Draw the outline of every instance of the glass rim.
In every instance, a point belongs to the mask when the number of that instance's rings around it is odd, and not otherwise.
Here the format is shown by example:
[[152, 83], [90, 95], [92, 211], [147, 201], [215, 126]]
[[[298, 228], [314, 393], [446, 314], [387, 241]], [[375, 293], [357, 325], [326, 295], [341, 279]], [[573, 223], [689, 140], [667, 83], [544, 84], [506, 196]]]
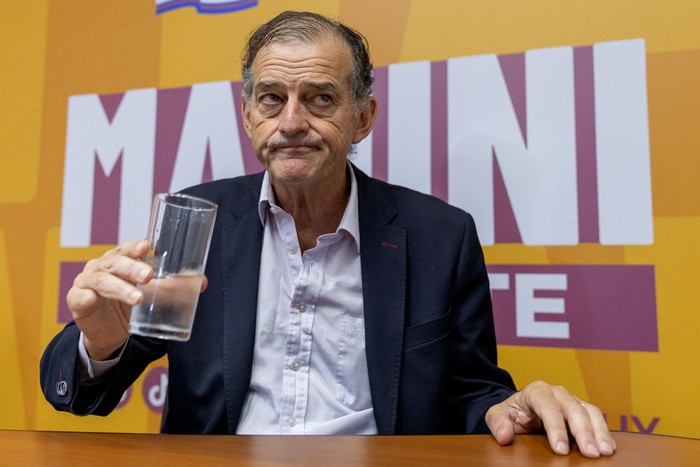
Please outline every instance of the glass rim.
[[[184, 193], [159, 193], [155, 195], [155, 199], [174, 207], [184, 209], [204, 211], [215, 211], [219, 208], [217, 204], [209, 200]], [[198, 203], [200, 205], [186, 205], [180, 204], [170, 201], [171, 198], [184, 199]]]

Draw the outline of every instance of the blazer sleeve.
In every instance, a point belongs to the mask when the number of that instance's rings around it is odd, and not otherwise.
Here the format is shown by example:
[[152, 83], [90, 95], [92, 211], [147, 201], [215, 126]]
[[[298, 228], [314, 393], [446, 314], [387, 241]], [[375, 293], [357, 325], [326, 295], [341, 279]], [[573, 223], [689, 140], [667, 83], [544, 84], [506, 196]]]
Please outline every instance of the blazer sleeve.
[[467, 214], [462, 246], [456, 274], [452, 310], [456, 311], [453, 326], [453, 361], [451, 401], [461, 419], [455, 420], [458, 431], [468, 433], [489, 433], [485, 421], [485, 413], [492, 406], [512, 395], [515, 390], [514, 382], [508, 372], [498, 367], [496, 341], [489, 282], [482, 249], [478, 239], [475, 225], [472, 217]]
[[72, 321], [58, 334], [54, 337], [45, 350], [40, 361], [40, 382], [42, 391], [47, 401], [57, 410], [70, 412], [77, 415], [107, 415], [117, 406], [123, 394], [140, 375], [149, 363], [163, 356], [167, 349], [167, 342], [135, 336], [131, 336], [117, 366], [98, 381], [80, 385], [80, 365], [78, 353], [79, 328]]

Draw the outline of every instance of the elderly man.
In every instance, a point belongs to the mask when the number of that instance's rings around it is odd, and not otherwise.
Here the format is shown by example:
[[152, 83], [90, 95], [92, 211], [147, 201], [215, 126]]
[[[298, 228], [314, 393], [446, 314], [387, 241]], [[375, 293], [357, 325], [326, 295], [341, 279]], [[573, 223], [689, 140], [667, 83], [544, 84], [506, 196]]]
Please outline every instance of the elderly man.
[[[126, 325], [131, 307], [144, 299], [136, 285], [148, 282], [154, 272], [140, 259], [149, 247], [145, 241], [126, 242], [87, 264], [66, 297], [74, 320], [50, 343], [42, 359], [41, 380], [45, 396], [58, 409], [75, 413], [105, 415], [114, 409], [124, 392], [150, 362], [168, 353], [170, 378], [161, 431], [184, 433], [409, 434], [492, 432], [499, 444], [511, 443], [515, 434], [545, 429], [554, 452], [569, 453], [568, 427], [584, 456], [612, 455], [616, 447], [599, 409], [576, 398], [565, 389], [537, 381], [516, 392], [509, 374], [496, 366], [496, 347], [487, 275], [473, 220], [468, 214], [433, 197], [369, 178], [347, 160], [352, 146], [370, 134], [376, 115], [376, 102], [372, 96], [372, 68], [363, 37], [350, 28], [314, 13], [285, 12], [253, 32], [244, 56], [242, 107], [246, 129], [265, 173], [208, 183], [184, 191], [219, 203], [219, 211], [193, 332], [189, 342], [171, 342], [129, 335]], [[62, 391], [54, 390], [59, 379], [67, 382]]]

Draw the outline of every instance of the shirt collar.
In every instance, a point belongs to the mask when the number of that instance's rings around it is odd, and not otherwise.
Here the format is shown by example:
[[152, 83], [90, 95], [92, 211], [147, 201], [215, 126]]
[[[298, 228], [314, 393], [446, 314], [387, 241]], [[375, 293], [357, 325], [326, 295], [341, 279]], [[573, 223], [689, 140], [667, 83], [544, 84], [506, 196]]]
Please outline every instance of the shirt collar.
[[[355, 175], [349, 162], [347, 162], [347, 170], [350, 175], [350, 194], [344, 214], [336, 231], [346, 231], [354, 239], [358, 253], [360, 248], [358, 202], [357, 183]], [[258, 207], [259, 214], [262, 225], [265, 226], [269, 209], [272, 207], [282, 210], [276, 203], [269, 177], [269, 173], [265, 171], [262, 183]]]

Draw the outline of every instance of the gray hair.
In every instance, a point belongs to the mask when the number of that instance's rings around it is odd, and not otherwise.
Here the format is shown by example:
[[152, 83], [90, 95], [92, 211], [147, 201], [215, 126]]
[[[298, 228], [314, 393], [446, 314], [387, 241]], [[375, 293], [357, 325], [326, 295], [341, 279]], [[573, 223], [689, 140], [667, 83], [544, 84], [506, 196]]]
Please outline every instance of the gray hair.
[[252, 66], [257, 53], [264, 47], [272, 43], [279, 42], [283, 43], [297, 41], [303, 43], [312, 43], [326, 37], [337, 37], [347, 44], [351, 53], [353, 61], [349, 84], [354, 95], [356, 108], [361, 108], [366, 106], [372, 93], [373, 77], [373, 68], [370, 58], [366, 39], [359, 32], [336, 21], [315, 13], [305, 12], [285, 11], [252, 32], [243, 53], [242, 68], [243, 96], [248, 103], [253, 93], [253, 75]]

